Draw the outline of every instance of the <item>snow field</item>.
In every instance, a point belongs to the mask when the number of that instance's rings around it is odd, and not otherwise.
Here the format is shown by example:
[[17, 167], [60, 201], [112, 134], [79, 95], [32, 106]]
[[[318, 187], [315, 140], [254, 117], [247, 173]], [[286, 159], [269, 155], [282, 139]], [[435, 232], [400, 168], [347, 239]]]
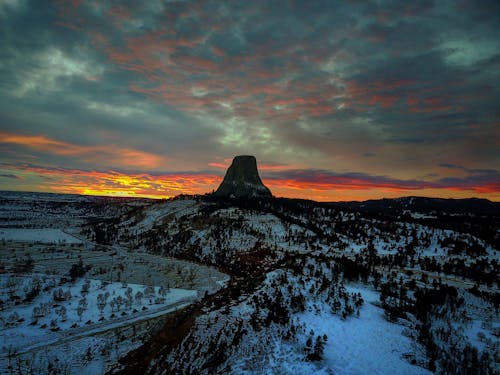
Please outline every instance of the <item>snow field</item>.
[[[22, 350], [26, 347], [40, 342], [49, 337], [56, 339], [60, 336], [77, 332], [82, 326], [86, 330], [90, 330], [94, 327], [109, 328], [112, 323], [119, 320], [130, 320], [138, 316], [161, 310], [178, 303], [196, 298], [197, 294], [196, 290], [176, 289], [170, 289], [133, 284], [117, 283], [107, 283], [100, 280], [87, 280], [81, 279], [73, 283], [66, 283], [60, 286], [56, 279], [53, 287], [49, 287], [47, 291], [43, 291], [30, 303], [10, 307], [0, 313], [0, 322], [3, 326], [0, 335], [1, 342], [0, 355], [5, 353], [9, 349]], [[59, 300], [55, 301], [54, 295], [59, 295]], [[16, 314], [16, 320], [11, 317]], [[8, 277], [3, 274], [2, 279]]]
[[34, 242], [54, 244], [60, 243], [75, 244], [79, 244], [83, 242], [81, 240], [71, 235], [64, 232], [60, 229], [45, 228], [41, 229], [8, 228], [0, 228], [0, 240], [28, 242]]
[[391, 323], [385, 319], [383, 310], [372, 303], [378, 301], [378, 293], [362, 287], [347, 286], [346, 289], [351, 293], [360, 293], [365, 302], [361, 308], [359, 317], [352, 316], [342, 320], [339, 316], [327, 313], [315, 314], [308, 311], [299, 317], [307, 326], [312, 328], [316, 334], [328, 336], [324, 354], [324, 366], [337, 375], [390, 374], [432, 374], [428, 370], [411, 364], [405, 360], [402, 356], [413, 351], [411, 339], [403, 335], [404, 326]]

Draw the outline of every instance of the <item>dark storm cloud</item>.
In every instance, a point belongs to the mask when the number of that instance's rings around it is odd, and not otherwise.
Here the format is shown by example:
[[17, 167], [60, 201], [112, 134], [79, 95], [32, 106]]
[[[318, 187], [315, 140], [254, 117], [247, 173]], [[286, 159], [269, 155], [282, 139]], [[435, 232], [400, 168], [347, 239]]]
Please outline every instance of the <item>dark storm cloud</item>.
[[[112, 168], [160, 173], [185, 169], [204, 170], [207, 164], [241, 153], [254, 153], [266, 160], [304, 166], [306, 170], [326, 170], [333, 165], [332, 177], [362, 178], [364, 182], [419, 187], [419, 176], [435, 176], [434, 182], [421, 185], [427, 188], [484, 182], [488, 184], [497, 177], [491, 166], [500, 164], [498, 149], [500, 110], [498, 106], [500, 71], [500, 7], [496, 1], [271, 1], [181, 1], [113, 2], [56, 0], [48, 2], [18, 0], [0, 6], [2, 48], [0, 52], [0, 131], [7, 140], [0, 143], [4, 162], [44, 163], [47, 167], [77, 168], [85, 170]], [[446, 165], [464, 165], [462, 169], [442, 167]]]

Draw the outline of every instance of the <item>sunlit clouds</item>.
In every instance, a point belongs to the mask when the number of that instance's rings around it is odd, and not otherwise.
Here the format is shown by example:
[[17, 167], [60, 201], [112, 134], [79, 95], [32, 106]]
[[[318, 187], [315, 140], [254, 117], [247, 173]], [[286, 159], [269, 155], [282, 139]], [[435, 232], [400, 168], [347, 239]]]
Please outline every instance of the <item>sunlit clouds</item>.
[[[264, 182], [276, 195], [281, 196], [331, 201], [339, 197], [352, 200], [367, 199], [374, 194], [390, 197], [406, 195], [423, 195], [428, 194], [449, 197], [464, 197], [481, 194], [494, 194], [500, 189], [499, 176], [491, 171], [477, 171], [474, 178], [451, 178], [434, 181], [408, 180], [397, 180], [382, 176], [373, 176], [361, 174], [344, 174], [338, 175], [319, 170], [300, 170], [279, 166], [264, 166], [262, 173]], [[83, 170], [56, 168], [49, 168], [28, 164], [18, 164], [14, 165], [0, 164], [0, 180], [5, 181], [5, 186], [9, 186], [9, 181], [16, 184], [22, 181], [25, 185], [47, 191], [78, 194], [129, 196], [159, 198], [166, 198], [181, 194], [206, 194], [217, 188], [222, 178], [222, 174], [209, 171], [191, 172], [181, 172], [165, 174], [127, 173], [112, 170], [108, 171]]]
[[476, 196], [499, 200], [500, 130], [499, 122], [500, 72], [500, 4], [490, 0], [424, 1], [403, 3], [398, 1], [233, 1], [178, 1], [116, 2], [57, 0], [44, 2], [24, 0], [0, 3], [0, 144], [0, 189], [54, 191], [89, 194], [165, 197], [183, 193], [205, 194], [218, 186], [233, 156], [243, 154], [256, 155], [263, 179], [275, 195], [323, 200], [364, 199], [413, 195], [452, 197]]
[[6, 170], [15, 171], [21, 180], [41, 180], [41, 184], [35, 187], [45, 187], [45, 191], [78, 194], [107, 195], [138, 197], [167, 198], [185, 193], [201, 194], [206, 192], [207, 187], [216, 185], [219, 180], [218, 176], [207, 174], [197, 174], [181, 173], [169, 175], [153, 175], [144, 173], [140, 174], [125, 173], [111, 170], [107, 172], [63, 169], [59, 168], [47, 168], [34, 165], [22, 164], [16, 166], [0, 165], [0, 170]]
[[112, 145], [97, 145], [87, 146], [72, 144], [38, 135], [21, 135], [10, 133], [0, 132], [0, 144], [13, 145], [26, 149], [60, 156], [75, 157], [85, 162], [92, 163], [98, 163], [105, 165], [120, 167], [132, 167], [155, 168], [159, 166], [164, 166], [168, 165], [167, 158], [158, 156], [153, 154], [137, 150], [119, 147]]

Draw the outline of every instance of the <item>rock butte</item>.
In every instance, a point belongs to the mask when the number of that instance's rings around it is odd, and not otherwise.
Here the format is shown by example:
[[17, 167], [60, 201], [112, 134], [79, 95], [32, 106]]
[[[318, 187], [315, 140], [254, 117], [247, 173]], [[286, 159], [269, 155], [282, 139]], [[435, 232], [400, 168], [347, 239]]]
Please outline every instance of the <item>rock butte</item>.
[[245, 155], [243, 156], [236, 156], [233, 160], [231, 165], [228, 169], [226, 173], [223, 181], [217, 190], [213, 195], [220, 197], [249, 198], [256, 197], [272, 197], [272, 193], [263, 183], [259, 176], [256, 159], [254, 156]]

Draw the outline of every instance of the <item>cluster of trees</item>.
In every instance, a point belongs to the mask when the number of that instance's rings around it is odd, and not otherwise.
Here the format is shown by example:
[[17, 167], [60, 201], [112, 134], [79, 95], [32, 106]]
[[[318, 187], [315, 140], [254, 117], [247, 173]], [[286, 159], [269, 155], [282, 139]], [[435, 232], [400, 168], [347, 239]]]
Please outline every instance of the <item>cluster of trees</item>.
[[380, 299], [389, 319], [394, 320], [401, 318], [408, 319], [410, 314], [418, 320], [415, 326], [418, 341], [425, 346], [428, 360], [428, 368], [441, 374], [495, 374], [495, 361], [490, 351], [486, 349], [479, 353], [476, 347], [471, 345], [468, 338], [464, 336], [464, 325], [468, 324], [467, 309], [464, 298], [457, 289], [434, 279], [431, 284], [417, 285], [414, 279], [404, 279], [400, 277], [398, 281], [391, 279], [381, 283], [380, 288], [381, 292]]
[[445, 247], [449, 249], [449, 254], [454, 255], [461, 255], [465, 254], [471, 257], [475, 257], [480, 256], [487, 255], [486, 249], [483, 245], [476, 241], [471, 241], [471, 243], [458, 239], [446, 237], [439, 239], [439, 243], [441, 247]]
[[[234, 319], [218, 330], [208, 344], [214, 353], [203, 366], [216, 367], [227, 359], [225, 352], [231, 352], [246, 332], [275, 331], [287, 326], [286, 338], [293, 341], [301, 330], [295, 326], [292, 317], [294, 313], [304, 311], [311, 300], [328, 305], [331, 312], [346, 317], [359, 311], [363, 302], [361, 296], [348, 294], [342, 284], [343, 279], [355, 281], [370, 282], [381, 292], [381, 301], [389, 319], [416, 317], [419, 323], [416, 327], [420, 342], [427, 347], [430, 368], [447, 369], [448, 354], [436, 357], [435, 351], [445, 350], [447, 346], [436, 341], [432, 315], [445, 303], [459, 310], [463, 302], [456, 289], [436, 280], [429, 285], [426, 272], [440, 272], [466, 277], [486, 285], [494, 285], [498, 276], [499, 265], [497, 260], [487, 259], [485, 245], [468, 234], [447, 233], [441, 230], [420, 226], [415, 222], [405, 223], [383, 215], [373, 217], [341, 207], [307, 201], [282, 199], [230, 200], [206, 196], [200, 210], [181, 220], [169, 216], [150, 230], [136, 232], [137, 228], [131, 229], [112, 220], [94, 224], [87, 233], [98, 242], [107, 244], [119, 241], [133, 241], [134, 245], [155, 253], [202, 261], [222, 268], [234, 276], [244, 278], [261, 275], [273, 269], [281, 268], [289, 270], [250, 299], [252, 310], [248, 323], [237, 321], [228, 306], [220, 311], [228, 319]], [[285, 231], [280, 241], [302, 248], [309, 255], [285, 254], [270, 239], [273, 235], [270, 228], [256, 229], [246, 224], [246, 215], [270, 213], [280, 219]], [[309, 360], [320, 358], [324, 339], [313, 336], [303, 349]], [[178, 364], [182, 355], [188, 355], [188, 349], [201, 354], [205, 349], [204, 345], [193, 339], [195, 344], [185, 341], [179, 355], [173, 361]], [[466, 354], [460, 368], [467, 373], [469, 367], [481, 361], [481, 355], [468, 354], [468, 348], [464, 347]], [[351, 243], [366, 246], [359, 254], [337, 255]], [[217, 211], [227, 209], [242, 209], [243, 216], [218, 215]], [[378, 255], [375, 243], [386, 243], [392, 254]], [[423, 257], [421, 253], [430, 251], [437, 240], [436, 256]], [[232, 302], [239, 298], [240, 292], [235, 289], [226, 295]], [[405, 268], [415, 268], [423, 273], [420, 280]], [[326, 243], [332, 251], [322, 257], [318, 255]], [[246, 248], [245, 239], [253, 240], [253, 245]], [[437, 257], [437, 250], [450, 256]], [[295, 223], [302, 231], [290, 230]], [[136, 221], [143, 218], [138, 210]], [[400, 277], [405, 271], [409, 277]], [[209, 325], [218, 325], [213, 320]]]
[[230, 369], [230, 361], [239, 356], [251, 354], [252, 362], [247, 365], [257, 370], [264, 368], [269, 358], [268, 346], [276, 342], [285, 342], [295, 347], [305, 361], [320, 361], [323, 357], [325, 344], [329, 338], [325, 335], [317, 335], [297, 319], [296, 314], [310, 309], [310, 311], [337, 314], [344, 318], [358, 312], [364, 302], [359, 293], [348, 293], [344, 285], [340, 266], [328, 258], [290, 255], [278, 261], [280, 266], [272, 273], [268, 273], [264, 282], [256, 285], [257, 289], [244, 298], [241, 304], [230, 303], [239, 299], [240, 294], [226, 290], [224, 294], [228, 299], [221, 301], [222, 307], [216, 309], [213, 304], [211, 311], [198, 320], [181, 343], [170, 351], [169, 357], [163, 362], [167, 371], [180, 373], [202, 368], [213, 372]]
[[319, 336], [319, 335], [314, 338], [314, 332], [315, 331], [311, 330], [310, 335], [307, 340], [304, 350], [305, 352], [305, 359], [308, 361], [319, 361], [323, 359], [325, 345], [328, 340], [327, 335]]
[[78, 278], [85, 276], [85, 274], [93, 267], [90, 265], [84, 265], [81, 257], [80, 256], [78, 262], [72, 265], [69, 271], [69, 275], [72, 281], [74, 281]]
[[478, 258], [474, 257], [467, 259], [460, 257], [455, 258], [451, 257], [441, 261], [436, 260], [434, 257], [422, 257], [417, 262], [421, 269], [426, 271], [439, 273], [456, 275], [473, 280], [478, 283], [491, 286], [498, 282], [498, 277], [500, 273], [500, 264], [498, 260], [493, 258], [489, 259], [485, 257]]
[[34, 259], [29, 255], [24, 257], [16, 259], [12, 268], [12, 272], [18, 274], [31, 274], [34, 268], [35, 264]]

